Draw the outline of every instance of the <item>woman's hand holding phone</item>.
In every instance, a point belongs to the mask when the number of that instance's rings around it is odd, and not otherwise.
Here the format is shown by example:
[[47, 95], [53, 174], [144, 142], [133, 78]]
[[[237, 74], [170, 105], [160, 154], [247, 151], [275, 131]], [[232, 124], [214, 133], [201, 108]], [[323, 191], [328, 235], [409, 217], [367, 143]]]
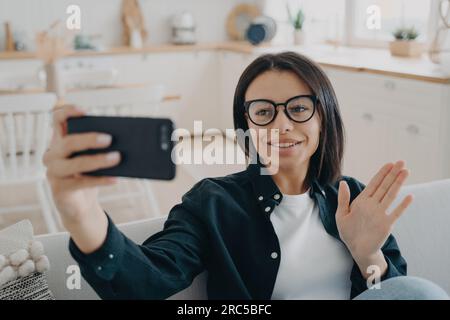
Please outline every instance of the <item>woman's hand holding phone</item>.
[[106, 236], [107, 228], [107, 218], [98, 201], [98, 186], [113, 185], [117, 179], [113, 177], [99, 177], [83, 175], [84, 172], [113, 167], [120, 163], [120, 152], [113, 152], [80, 156], [69, 158], [73, 153], [89, 149], [99, 149], [108, 147], [111, 143], [112, 136], [97, 132], [74, 134], [67, 135], [67, 120], [72, 117], [78, 117], [86, 115], [83, 111], [73, 106], [65, 106], [55, 110], [53, 118], [53, 134], [50, 146], [44, 156], [44, 163], [47, 168], [47, 176], [52, 192], [55, 204], [60, 214], [65, 228], [70, 232], [73, 239], [79, 248], [86, 253], [94, 251], [102, 245]]

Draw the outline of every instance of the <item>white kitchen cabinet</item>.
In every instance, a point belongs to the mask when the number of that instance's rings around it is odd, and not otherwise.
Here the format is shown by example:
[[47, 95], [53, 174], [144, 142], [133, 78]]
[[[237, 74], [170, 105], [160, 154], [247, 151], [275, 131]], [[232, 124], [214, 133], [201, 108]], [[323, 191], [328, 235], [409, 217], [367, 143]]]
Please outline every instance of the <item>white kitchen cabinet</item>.
[[[410, 176], [407, 181], [408, 184], [423, 182], [450, 177], [450, 86], [441, 84], [345, 70], [327, 67], [325, 69], [332, 82], [337, 94], [346, 131], [346, 143], [343, 172], [367, 183], [383, 164], [401, 159], [405, 160], [410, 171]], [[239, 78], [246, 66], [255, 59], [257, 55], [233, 52], [220, 52], [220, 89], [222, 129], [233, 128], [232, 112], [234, 92]]]
[[39, 60], [33, 59], [18, 59], [16, 60], [12, 59], [0, 60], [0, 73], [3, 74], [8, 73], [6, 74], [19, 73], [24, 73], [26, 72], [32, 74], [36, 73], [43, 67], [43, 63]]
[[38, 87], [43, 88], [45, 87], [45, 83], [41, 77], [40, 71], [41, 73], [43, 70], [43, 63], [37, 60], [0, 60], [0, 90], [13, 90], [21, 88], [33, 88]]
[[113, 55], [106, 58], [102, 56], [94, 57], [74, 57], [66, 58], [60, 63], [61, 67], [66, 69], [83, 68], [95, 68], [106, 64], [117, 69], [118, 73], [116, 82], [122, 84], [135, 84], [144, 83], [165, 86], [166, 95], [179, 95], [181, 99], [161, 104], [158, 115], [172, 118], [178, 128], [184, 128], [193, 133], [194, 121], [202, 121], [203, 130], [210, 128], [220, 128], [221, 122], [219, 100], [219, 71], [218, 56], [216, 52], [206, 50], [204, 51], [185, 51], [138, 54]]
[[[165, 103], [160, 107], [159, 115], [170, 117], [174, 120], [178, 128], [184, 128], [193, 133], [194, 121], [202, 121], [203, 130], [210, 128], [219, 128], [221, 118], [217, 116], [220, 111], [218, 96], [219, 86], [217, 55], [212, 51], [181, 52], [167, 52], [136, 55], [119, 55], [110, 57], [112, 63], [118, 70], [118, 83], [135, 83], [162, 84], [166, 89], [166, 94], [173, 95], [180, 95], [182, 99], [172, 102]], [[102, 60], [102, 56], [88, 59], [91, 64], [96, 59]]]
[[[439, 136], [438, 127], [429, 127], [418, 123], [413, 123], [409, 121], [404, 121], [400, 119], [396, 119], [396, 121], [391, 123], [392, 132], [388, 146], [390, 147], [389, 153], [393, 159], [406, 159], [409, 168], [411, 168], [409, 183], [421, 182], [434, 180], [440, 178], [440, 168], [442, 164], [443, 154], [446, 150], [444, 147], [439, 145]], [[444, 171], [441, 177], [445, 177]]]
[[326, 68], [337, 94], [341, 109], [346, 132], [347, 143], [344, 156], [344, 174], [354, 176], [366, 184], [381, 165], [389, 161], [405, 160], [410, 171], [409, 184], [429, 181], [437, 179], [450, 178], [448, 159], [450, 150], [449, 119], [448, 109], [450, 105], [448, 85], [430, 83], [421, 81]]
[[375, 113], [367, 108], [361, 108], [356, 110], [351, 111], [351, 116], [343, 115], [343, 119], [345, 127], [346, 139], [346, 143], [343, 170], [344, 174], [353, 176], [364, 182], [368, 181], [370, 178], [382, 164], [389, 160], [388, 145], [384, 142], [388, 140], [389, 129], [387, 120], [387, 116], [379, 113]]
[[[329, 76], [337, 94], [345, 126], [347, 142], [344, 157], [344, 174], [353, 176], [366, 184], [383, 163], [404, 158], [411, 173], [408, 183], [423, 182], [450, 177], [450, 85], [434, 83], [330, 67], [326, 67], [325, 71]], [[242, 53], [224, 50], [200, 50], [136, 54], [111, 55], [107, 60], [108, 64], [118, 69], [118, 83], [137, 83], [162, 84], [166, 86], [166, 94], [181, 95], [181, 100], [164, 103], [160, 109], [159, 115], [174, 118], [177, 128], [185, 128], [192, 132], [194, 120], [202, 120], [202, 129], [217, 128], [223, 131], [233, 128], [233, 97], [238, 80], [244, 70], [259, 54]], [[0, 62], [0, 71], [35, 72], [42, 64], [36, 60], [8, 60]], [[68, 66], [105, 64], [105, 57], [101, 56], [68, 58], [62, 61]]]
[[255, 58], [255, 56], [251, 54], [222, 51], [219, 55], [220, 88], [221, 122], [221, 128], [224, 132], [227, 129], [234, 129], [233, 118], [233, 102], [235, 90], [241, 75], [245, 69]]

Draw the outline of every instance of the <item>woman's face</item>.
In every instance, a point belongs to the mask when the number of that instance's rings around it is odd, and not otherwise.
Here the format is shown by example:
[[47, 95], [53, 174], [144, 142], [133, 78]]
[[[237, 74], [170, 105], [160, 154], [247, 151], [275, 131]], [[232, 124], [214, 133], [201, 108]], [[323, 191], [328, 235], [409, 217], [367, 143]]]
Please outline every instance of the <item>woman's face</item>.
[[[274, 152], [278, 154], [278, 163], [273, 164], [280, 170], [290, 170], [304, 166], [308, 167], [310, 159], [318, 147], [321, 128], [320, 117], [317, 109], [312, 118], [306, 122], [300, 123], [295, 122], [288, 118], [284, 112], [284, 106], [277, 106], [278, 113], [275, 119], [270, 123], [264, 126], [254, 124], [249, 118], [247, 114], [245, 115], [249, 129], [254, 129], [256, 134], [252, 138], [253, 142], [259, 155], [266, 161], [264, 154], [268, 153], [271, 160], [275, 159], [270, 153], [270, 151]], [[283, 103], [293, 97], [300, 95], [309, 95], [313, 94], [309, 86], [294, 73], [289, 71], [273, 71], [272, 70], [263, 73], [254, 79], [251, 83], [246, 92], [245, 101], [260, 99], [266, 99], [271, 100], [277, 103]], [[272, 136], [271, 132], [272, 132], [279, 133]], [[261, 152], [261, 150], [270, 150], [267, 152]], [[276, 137], [280, 138], [277, 142]]]

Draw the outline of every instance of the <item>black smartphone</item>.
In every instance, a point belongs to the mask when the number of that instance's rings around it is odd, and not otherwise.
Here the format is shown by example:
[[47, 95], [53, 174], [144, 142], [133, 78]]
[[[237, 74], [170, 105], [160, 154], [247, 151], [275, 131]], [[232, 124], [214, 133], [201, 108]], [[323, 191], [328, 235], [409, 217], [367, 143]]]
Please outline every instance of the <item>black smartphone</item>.
[[95, 116], [82, 116], [84, 117], [71, 118], [67, 120], [68, 130], [68, 134], [92, 132], [106, 133], [112, 135], [112, 142], [109, 147], [101, 149], [91, 149], [72, 154], [72, 158], [84, 154], [93, 154], [117, 151], [121, 152], [121, 161], [117, 166], [105, 169], [88, 172], [84, 174], [96, 176], [112, 176], [166, 180], [172, 180], [175, 176], [176, 167], [172, 159], [172, 152], [174, 144], [171, 138], [174, 128], [173, 122], [169, 119], [163, 118], [125, 117]]

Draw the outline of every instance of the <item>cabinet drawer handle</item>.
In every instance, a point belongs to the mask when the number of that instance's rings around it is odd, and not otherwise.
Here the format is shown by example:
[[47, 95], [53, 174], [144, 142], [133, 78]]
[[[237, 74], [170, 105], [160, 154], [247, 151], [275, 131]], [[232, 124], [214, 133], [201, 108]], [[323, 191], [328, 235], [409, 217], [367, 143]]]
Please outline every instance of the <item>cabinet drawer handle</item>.
[[418, 126], [416, 125], [411, 124], [409, 125], [408, 125], [406, 129], [408, 133], [413, 134], [419, 134], [420, 130]]
[[393, 81], [385, 81], [384, 83], [384, 87], [387, 89], [392, 91], [395, 90], [396, 86], [395, 82]]
[[362, 116], [363, 119], [367, 121], [373, 121], [374, 118], [372, 114], [368, 113], [364, 113]]

